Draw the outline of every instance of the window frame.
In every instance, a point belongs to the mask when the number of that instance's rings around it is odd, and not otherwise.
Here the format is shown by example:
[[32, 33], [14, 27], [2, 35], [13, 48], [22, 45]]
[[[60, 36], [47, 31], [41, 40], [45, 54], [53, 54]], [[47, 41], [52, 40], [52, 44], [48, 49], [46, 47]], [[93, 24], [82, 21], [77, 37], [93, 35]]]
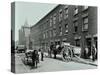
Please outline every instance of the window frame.
[[83, 6], [83, 11], [88, 9], [90, 7], [88, 6]]
[[53, 24], [56, 24], [57, 14], [55, 13], [53, 17]]
[[52, 16], [50, 18], [50, 27], [51, 27], [53, 23]]
[[[65, 35], [69, 34], [68, 33], [68, 24], [65, 24]], [[66, 33], [66, 31], [67, 31], [67, 32]]]
[[62, 33], [62, 28], [63, 27], [59, 26], [59, 34], [61, 37]]
[[53, 31], [53, 35], [55, 38], [56, 34], [56, 29], [54, 27]]
[[59, 11], [59, 22], [62, 21], [63, 14], [63, 10], [61, 8]]
[[68, 5], [64, 7], [64, 19], [67, 19], [68, 17], [68, 11], [69, 13]]
[[[87, 31], [88, 29], [88, 24], [89, 20], [88, 22], [88, 16], [84, 17], [83, 18], [83, 22], [82, 27], [82, 31]], [[85, 23], [85, 19], [87, 18], [87, 21]], [[87, 27], [86, 28], [86, 26], [87, 26]]]
[[[75, 20], [73, 24], [74, 25], [74, 33], [78, 32], [78, 21], [77, 20], [76, 21]], [[76, 28], [77, 27], [77, 28]], [[76, 30], [77, 29], [77, 30]]]
[[74, 15], [78, 14], [79, 10], [78, 11], [78, 6], [75, 6], [74, 13]]

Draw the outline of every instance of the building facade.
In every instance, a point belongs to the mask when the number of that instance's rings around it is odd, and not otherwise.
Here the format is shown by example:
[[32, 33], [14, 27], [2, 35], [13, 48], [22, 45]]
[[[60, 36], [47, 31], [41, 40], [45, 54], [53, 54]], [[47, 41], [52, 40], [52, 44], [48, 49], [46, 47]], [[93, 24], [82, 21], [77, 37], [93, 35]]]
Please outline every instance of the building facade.
[[82, 48], [81, 55], [83, 57], [84, 57], [84, 53], [85, 47], [88, 47], [89, 51], [89, 55], [91, 55], [92, 46], [94, 43], [97, 49], [97, 7], [87, 6], [68, 5], [58, 5], [52, 10], [37, 23], [33, 26], [32, 25], [30, 33], [32, 45], [34, 47], [44, 47], [44, 50], [47, 50], [47, 46], [48, 47], [52, 44], [50, 43], [58, 44], [62, 44], [60, 43], [65, 42], [71, 45], [77, 46]]
[[24, 33], [23, 25], [20, 30], [19, 28], [19, 43], [17, 44], [21, 45], [25, 45], [25, 39], [24, 36], [25, 38]]
[[28, 25], [27, 20], [25, 23], [21, 28], [20, 30], [19, 28], [19, 45], [25, 45], [27, 49], [29, 49], [30, 37], [30, 27]]

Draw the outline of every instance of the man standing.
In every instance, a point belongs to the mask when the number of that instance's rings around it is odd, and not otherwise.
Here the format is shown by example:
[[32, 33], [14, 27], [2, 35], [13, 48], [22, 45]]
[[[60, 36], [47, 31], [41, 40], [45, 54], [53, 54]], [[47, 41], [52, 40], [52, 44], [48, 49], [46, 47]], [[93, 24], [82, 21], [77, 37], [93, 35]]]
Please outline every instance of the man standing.
[[92, 47], [92, 60], [95, 61], [96, 53], [96, 48], [94, 44]]
[[56, 59], [57, 52], [55, 44], [53, 47], [54, 59]]
[[48, 49], [48, 57], [51, 57], [51, 52], [49, 46]]
[[43, 61], [44, 56], [44, 52], [42, 48], [41, 50], [41, 61]]
[[37, 64], [39, 61], [39, 57], [37, 49], [36, 51], [35, 49], [32, 53], [32, 59], [33, 67], [36, 67], [37, 69]]
[[52, 57], [53, 45], [54, 47], [53, 43], [51, 43], [50, 48], [50, 58], [52, 58]]
[[32, 55], [32, 66], [35, 67], [35, 52], [33, 50]]

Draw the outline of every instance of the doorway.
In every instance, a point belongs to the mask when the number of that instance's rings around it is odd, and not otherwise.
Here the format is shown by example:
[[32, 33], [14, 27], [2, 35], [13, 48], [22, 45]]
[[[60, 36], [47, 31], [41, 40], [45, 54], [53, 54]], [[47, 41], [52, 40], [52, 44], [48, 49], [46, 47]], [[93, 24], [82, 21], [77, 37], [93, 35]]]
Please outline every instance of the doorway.
[[88, 53], [87, 56], [89, 58], [91, 55], [91, 47], [92, 45], [91, 38], [86, 38], [86, 45], [88, 49]]

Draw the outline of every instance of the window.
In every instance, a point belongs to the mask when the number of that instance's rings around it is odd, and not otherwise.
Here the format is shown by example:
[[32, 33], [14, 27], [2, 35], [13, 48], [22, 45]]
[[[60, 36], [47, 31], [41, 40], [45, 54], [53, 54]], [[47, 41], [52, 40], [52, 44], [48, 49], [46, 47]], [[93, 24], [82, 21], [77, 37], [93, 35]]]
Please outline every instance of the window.
[[48, 27], [49, 20], [47, 18], [46, 24]]
[[48, 38], [48, 31], [45, 32], [45, 37]]
[[46, 36], [45, 38], [45, 33], [43, 33], [43, 37], [45, 40]]
[[59, 30], [60, 34], [58, 35], [62, 35], [62, 27], [60, 25]]
[[56, 24], [56, 14], [54, 14], [53, 19], [53, 24]]
[[80, 46], [80, 40], [78, 39], [76, 40], [75, 41], [76, 46]]
[[47, 39], [49, 36], [49, 31], [47, 31]]
[[88, 17], [84, 17], [86, 18], [83, 18], [83, 31], [87, 31], [88, 27]]
[[59, 21], [63, 20], [62, 19], [62, 9], [60, 9], [59, 12]]
[[74, 32], [77, 32], [78, 30], [78, 22], [76, 20], [74, 23]]
[[74, 15], [78, 14], [78, 6], [75, 7]]
[[87, 10], [88, 8], [88, 6], [83, 6], [83, 10]]
[[45, 35], [45, 39], [46, 37], [46, 32], [44, 33]]
[[68, 18], [68, 6], [65, 6], [64, 12], [65, 16], [64, 14], [64, 19]]
[[68, 34], [68, 24], [65, 24], [65, 34]]
[[53, 29], [53, 36], [56, 36], [56, 29]]
[[52, 25], [52, 15], [50, 18], [50, 28]]
[[68, 28], [68, 24], [65, 24], [65, 28], [67, 29]]
[[75, 27], [75, 32], [79, 31], [78, 30], [78, 27], [76, 25]]
[[47, 28], [46, 27], [46, 22], [44, 22], [43, 25], [43, 29]]
[[47, 29], [48, 25], [49, 20], [47, 19], [45, 23], [45, 29], [46, 27]]
[[50, 29], [49, 35], [50, 33], [50, 37], [52, 37], [52, 31]]

